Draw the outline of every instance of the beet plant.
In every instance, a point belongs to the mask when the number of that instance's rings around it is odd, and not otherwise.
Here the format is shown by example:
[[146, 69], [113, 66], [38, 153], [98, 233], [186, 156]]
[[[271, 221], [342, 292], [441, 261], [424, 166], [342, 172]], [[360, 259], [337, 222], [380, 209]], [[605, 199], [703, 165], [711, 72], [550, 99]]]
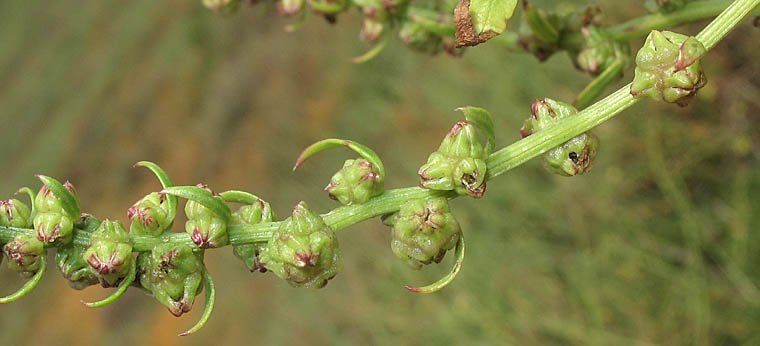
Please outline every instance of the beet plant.
[[[613, 26], [602, 25], [598, 8], [591, 6], [564, 13], [550, 13], [523, 0], [520, 32], [506, 32], [508, 22], [515, 12], [516, 0], [477, 0], [418, 2], [395, 0], [281, 0], [275, 3], [280, 14], [298, 16], [301, 22], [311, 11], [333, 23], [339, 13], [356, 7], [364, 16], [360, 37], [377, 45], [354, 62], [365, 62], [381, 52], [395, 31], [409, 47], [428, 53], [446, 52], [455, 55], [464, 53], [464, 47], [494, 42], [532, 53], [542, 60], [559, 51], [569, 52], [576, 66], [596, 78], [570, 103], [547, 98], [534, 101], [519, 133], [523, 139], [497, 150], [496, 131], [491, 113], [481, 108], [468, 106], [457, 109], [463, 116], [444, 134], [440, 145], [418, 169], [419, 186], [394, 189], [385, 188], [386, 171], [380, 155], [367, 146], [348, 139], [325, 139], [306, 148], [295, 161], [294, 171], [322, 150], [348, 148], [359, 157], [347, 160], [326, 185], [326, 194], [342, 205], [321, 215], [301, 201], [283, 218], [278, 218], [268, 202], [249, 192], [233, 190], [218, 193], [205, 184], [178, 186], [156, 163], [141, 161], [135, 166], [147, 168], [157, 177], [162, 189], [148, 193], [127, 210], [128, 223], [97, 217], [84, 212], [73, 184], [38, 174], [42, 186], [36, 194], [27, 186], [17, 192], [29, 196], [30, 204], [14, 198], [0, 202], [0, 245], [9, 269], [31, 279], [18, 291], [0, 299], [0, 303], [14, 302], [32, 290], [45, 273], [49, 249], [53, 249], [56, 265], [75, 290], [98, 284], [115, 290], [102, 301], [83, 303], [89, 307], [103, 307], [115, 301], [132, 286], [154, 297], [177, 317], [192, 310], [197, 296], [205, 291], [205, 308], [200, 321], [181, 336], [200, 330], [210, 317], [215, 301], [215, 284], [203, 261], [207, 251], [231, 246], [233, 252], [251, 272], [270, 273], [296, 287], [323, 288], [346, 266], [337, 233], [341, 229], [377, 217], [391, 229], [391, 252], [413, 270], [442, 260], [451, 251], [456, 259], [450, 272], [438, 281], [422, 287], [405, 287], [415, 293], [436, 293], [454, 279], [462, 267], [465, 256], [465, 232], [452, 213], [449, 200], [459, 197], [480, 199], [495, 178], [534, 158], [541, 157], [548, 172], [571, 178], [591, 171], [603, 140], [590, 131], [645, 98], [685, 106], [708, 81], [699, 61], [722, 39], [758, 7], [760, 0], [710, 1], [655, 0], [645, 3], [651, 14]], [[695, 37], [664, 30], [671, 26], [718, 15]], [[636, 66], [632, 82], [596, 102], [607, 86], [619, 78], [630, 63]], [[240, 9], [242, 0], [204, 0], [202, 4], [226, 15]], [[185, 225], [174, 225], [181, 199], [185, 199]], [[643, 46], [632, 56], [628, 41], [646, 35]], [[172, 232], [174, 227], [184, 227], [184, 232]]]

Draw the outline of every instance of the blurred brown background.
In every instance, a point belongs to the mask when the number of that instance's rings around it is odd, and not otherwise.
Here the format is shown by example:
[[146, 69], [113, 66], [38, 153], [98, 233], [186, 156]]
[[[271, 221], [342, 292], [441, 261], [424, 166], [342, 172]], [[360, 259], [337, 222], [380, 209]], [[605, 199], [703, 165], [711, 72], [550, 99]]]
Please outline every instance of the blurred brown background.
[[[96, 287], [74, 292], [53, 267], [36, 290], [16, 303], [0, 306], [0, 345], [209, 344], [311, 345], [393, 344], [484, 345], [724, 345], [760, 345], [760, 232], [760, 173], [758, 163], [760, 116], [760, 30], [745, 23], [704, 60], [709, 83], [692, 105], [682, 108], [645, 101], [597, 129], [603, 148], [592, 173], [571, 179], [549, 175], [537, 159], [491, 182], [483, 200], [457, 199], [452, 206], [469, 239], [467, 259], [458, 279], [440, 293], [422, 296], [405, 291], [403, 284], [427, 284], [449, 270], [452, 258], [416, 273], [392, 256], [387, 229], [375, 219], [339, 232], [346, 268], [323, 290], [296, 289], [268, 274], [250, 274], [228, 248], [208, 252], [206, 262], [218, 285], [217, 307], [206, 328], [184, 339], [175, 335], [195, 323], [202, 309], [202, 298], [188, 316], [174, 319], [157, 301], [134, 289], [110, 307], [89, 311], [78, 300], [93, 300], [111, 293]], [[322, 213], [337, 206], [321, 190], [349, 153], [327, 152], [295, 172], [289, 171], [300, 149], [321, 138], [350, 138], [374, 148], [385, 160], [389, 189], [417, 184], [416, 171], [459, 115], [453, 109], [473, 104], [490, 110], [495, 117], [499, 147], [519, 139], [518, 130], [534, 98], [549, 97], [571, 101], [590, 78], [575, 71], [564, 54], [541, 64], [529, 55], [509, 53], [494, 43], [468, 50], [462, 58], [416, 54], [394, 39], [384, 53], [365, 65], [353, 65], [348, 61], [368, 48], [358, 40], [359, 14], [342, 15], [333, 27], [314, 15], [300, 32], [289, 34], [281, 30], [288, 22], [259, 6], [226, 18], [209, 12], [197, 1], [61, 2], [0, 1], [0, 196], [10, 196], [20, 186], [40, 187], [33, 175], [39, 172], [74, 182], [86, 212], [125, 221], [127, 207], [159, 185], [147, 170], [130, 168], [137, 160], [157, 161], [178, 184], [209, 183], [215, 190], [244, 189], [269, 200], [280, 216], [302, 199]], [[600, 1], [612, 24], [644, 12], [638, 1]], [[12, 292], [24, 282], [4, 267], [0, 273], [0, 292]], [[679, 28], [694, 34], [705, 23]]]

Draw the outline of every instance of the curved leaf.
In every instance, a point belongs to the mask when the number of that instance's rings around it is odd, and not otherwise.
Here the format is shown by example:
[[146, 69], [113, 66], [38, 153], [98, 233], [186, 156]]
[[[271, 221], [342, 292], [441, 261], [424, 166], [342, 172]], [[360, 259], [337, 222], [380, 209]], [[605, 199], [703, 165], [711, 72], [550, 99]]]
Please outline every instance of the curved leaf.
[[359, 154], [363, 158], [369, 161], [373, 169], [377, 172], [379, 176], [384, 177], [385, 175], [384, 165], [378, 155], [371, 149], [361, 144], [350, 140], [336, 139], [327, 139], [316, 142], [308, 147], [299, 155], [293, 168], [295, 170], [302, 165], [305, 160], [322, 151], [333, 148], [345, 146]]
[[180, 197], [197, 202], [210, 210], [227, 221], [229, 221], [231, 215], [231, 211], [229, 207], [222, 199], [212, 195], [212, 193], [205, 189], [197, 186], [177, 186], [166, 188], [160, 192], [167, 194]]
[[79, 218], [80, 214], [80, 207], [79, 200], [65, 187], [56, 179], [43, 175], [36, 175], [37, 178], [41, 180], [46, 187], [52, 192], [54, 196], [60, 200], [63, 208], [67, 215], [75, 220]]
[[127, 275], [121, 283], [116, 291], [110, 296], [102, 300], [90, 303], [80, 300], [81, 303], [90, 308], [96, 308], [103, 307], [109, 305], [119, 299], [127, 290], [135, 279], [136, 275], [136, 261], [133, 257], [130, 269]]
[[206, 294], [205, 297], [205, 305], [204, 310], [198, 322], [191, 328], [183, 333], [179, 334], [179, 336], [186, 336], [190, 334], [194, 333], [201, 329], [207, 322], [210, 317], [214, 307], [215, 301], [215, 288], [214, 283], [208, 271], [205, 268], [203, 272], [203, 277], [204, 281]]
[[36, 211], [35, 200], [35, 195], [33, 191], [28, 187], [23, 187], [21, 188], [15, 192], [16, 195], [24, 193], [28, 195], [30, 199], [31, 203], [31, 215], [34, 216]]
[[456, 109], [463, 112], [467, 121], [482, 131], [486, 136], [486, 150], [487, 154], [491, 154], [495, 148], [495, 141], [494, 122], [490, 113], [486, 109], [469, 106], [465, 106]]
[[[148, 161], [140, 161], [135, 164], [134, 167], [143, 167], [147, 168], [152, 171], [159, 181], [164, 189], [169, 187], [173, 187], [174, 185], [171, 179], [167, 173], [155, 163]], [[178, 206], [178, 198], [172, 194], [167, 197], [167, 202], [171, 213], [168, 218], [170, 221], [166, 224], [171, 224], [175, 219]]]
[[461, 269], [465, 253], [465, 243], [463, 234], [461, 234], [456, 246], [456, 258], [455, 263], [450, 273], [445, 276], [436, 282], [426, 286], [420, 287], [405, 286], [405, 288], [412, 292], [419, 293], [431, 293], [436, 292], [443, 288], [453, 281]]
[[46, 271], [47, 264], [46, 255], [41, 255], [39, 259], [41, 261], [39, 270], [35, 274], [32, 278], [28, 281], [17, 291], [7, 296], [0, 299], [0, 304], [13, 302], [21, 298], [27, 294], [37, 286]]
[[257, 202], [260, 198], [248, 192], [235, 190], [231, 190], [220, 193], [220, 196], [226, 201], [231, 203], [252, 204]]
[[369, 61], [377, 56], [387, 45], [390, 40], [390, 29], [386, 29], [381, 38], [379, 42], [373, 46], [370, 50], [363, 54], [359, 56], [352, 58], [352, 63], [357, 64], [364, 63]]

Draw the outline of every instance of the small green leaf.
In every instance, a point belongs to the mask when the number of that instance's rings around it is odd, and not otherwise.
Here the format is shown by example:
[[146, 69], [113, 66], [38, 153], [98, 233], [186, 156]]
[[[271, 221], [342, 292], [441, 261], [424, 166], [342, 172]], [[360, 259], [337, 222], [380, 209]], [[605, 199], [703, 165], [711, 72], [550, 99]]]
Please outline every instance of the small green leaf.
[[212, 193], [205, 189], [197, 186], [177, 186], [166, 188], [160, 192], [167, 194], [180, 197], [194, 201], [211, 210], [212, 212], [228, 221], [231, 217], [231, 211], [228, 205], [220, 198], [212, 195]]
[[8, 303], [13, 302], [21, 298], [27, 294], [37, 286], [46, 271], [47, 263], [46, 257], [44, 254], [39, 257], [40, 265], [39, 269], [32, 278], [28, 281], [17, 291], [12, 294], [5, 297], [0, 298], [0, 304]]
[[106, 306], [111, 304], [120, 298], [127, 290], [135, 279], [136, 275], [136, 260], [132, 259], [131, 265], [129, 271], [127, 275], [120, 284], [119, 288], [110, 296], [100, 301], [89, 303], [82, 300], [81, 302], [86, 306], [90, 308], [97, 308]]
[[260, 198], [248, 192], [235, 190], [231, 190], [220, 193], [220, 196], [226, 201], [231, 203], [252, 204], [257, 202]]
[[79, 200], [65, 187], [60, 182], [53, 178], [43, 175], [37, 175], [36, 177], [41, 180], [46, 187], [52, 192], [54, 196], [60, 200], [63, 208], [67, 215], [75, 220], [79, 218], [80, 214], [80, 207]]
[[384, 167], [382, 162], [378, 155], [371, 149], [354, 141], [339, 139], [325, 139], [315, 143], [306, 148], [299, 156], [293, 168], [295, 171], [308, 158], [322, 151], [333, 148], [345, 146], [359, 154], [363, 158], [370, 162], [373, 168], [380, 176], [385, 177], [385, 172]]
[[465, 248], [464, 235], [461, 233], [456, 246], [456, 258], [455, 263], [450, 273], [445, 276], [436, 282], [427, 286], [419, 287], [405, 286], [405, 288], [414, 293], [433, 293], [438, 291], [446, 286], [454, 280], [461, 268], [463, 263], [465, 252]]
[[524, 17], [531, 29], [534, 35], [540, 40], [549, 43], [557, 43], [560, 37], [560, 33], [547, 18], [546, 14], [525, 1], [524, 8]]
[[488, 154], [492, 153], [495, 148], [495, 136], [493, 119], [490, 113], [486, 110], [481, 108], [469, 106], [457, 108], [458, 111], [462, 111], [465, 115], [465, 119], [483, 132], [486, 136], [487, 141], [486, 144], [486, 153]]
[[471, 0], [469, 9], [473, 24], [473, 28], [479, 35], [490, 31], [500, 34], [506, 30], [506, 23], [508, 19], [512, 17], [515, 8], [517, 4], [517, 0]]
[[[168, 174], [156, 164], [152, 162], [146, 161], [140, 161], [135, 164], [134, 167], [143, 167], [147, 168], [153, 172], [158, 179], [164, 189], [174, 186], [172, 181]], [[167, 197], [167, 202], [169, 206], [170, 213], [167, 224], [172, 224], [176, 216], [178, 205], [178, 198], [172, 194]]]
[[205, 298], [205, 305], [204, 310], [201, 317], [197, 323], [190, 329], [178, 335], [180, 336], [186, 336], [190, 334], [194, 333], [201, 329], [207, 322], [210, 317], [214, 307], [215, 301], [215, 287], [212, 278], [205, 268], [203, 271], [203, 278], [205, 285], [205, 289], [206, 293]]

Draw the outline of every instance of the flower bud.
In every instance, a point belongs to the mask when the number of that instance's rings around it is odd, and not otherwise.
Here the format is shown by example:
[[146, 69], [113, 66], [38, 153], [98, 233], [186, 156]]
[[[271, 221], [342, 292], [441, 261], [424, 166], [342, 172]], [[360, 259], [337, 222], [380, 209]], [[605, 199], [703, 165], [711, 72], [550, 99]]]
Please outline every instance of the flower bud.
[[132, 246], [127, 232], [119, 221], [113, 221], [106, 219], [100, 225], [97, 230], [92, 233], [90, 237], [91, 244], [81, 256], [90, 266], [90, 270], [98, 279], [103, 287], [114, 287], [118, 286], [122, 279], [127, 276], [131, 265], [132, 257]]
[[382, 193], [384, 189], [385, 168], [380, 157], [371, 149], [354, 141], [339, 139], [326, 139], [317, 142], [304, 149], [297, 159], [293, 169], [297, 169], [307, 158], [327, 149], [339, 147], [346, 147], [358, 153], [361, 157], [353, 160], [347, 160], [339, 171], [333, 177], [325, 189], [331, 198], [339, 201], [345, 205], [358, 204], [366, 202], [371, 198]]
[[430, 155], [426, 164], [419, 169], [418, 174], [421, 178], [420, 187], [437, 190], [453, 190], [462, 195], [466, 194], [476, 198], [482, 197], [486, 188], [486, 164], [485, 160], [488, 154], [479, 141], [475, 127], [466, 120], [461, 120], [455, 124], [444, 138], [438, 150]]
[[279, 14], [285, 16], [292, 16], [302, 12], [304, 7], [305, 0], [281, 0], [277, 2], [277, 9]]
[[69, 244], [69, 245], [57, 248], [56, 261], [58, 268], [66, 279], [69, 280], [70, 287], [77, 290], [81, 290], [89, 286], [97, 284], [99, 281], [95, 274], [90, 271], [90, 265], [83, 259], [83, 254], [87, 249], [84, 247]]
[[[580, 175], [591, 170], [593, 161], [597, 155], [600, 143], [598, 138], [592, 132], [587, 132], [569, 140], [560, 146], [549, 151], [543, 155], [544, 166], [551, 172], [559, 175], [568, 176]], [[520, 131], [522, 138], [526, 137], [536, 132], [554, 125], [564, 118], [575, 115], [577, 111], [574, 107], [566, 103], [546, 98], [542, 100], [536, 100], [531, 107], [532, 116], [526, 120]]]
[[[186, 232], [190, 235], [192, 241], [202, 249], [220, 247], [226, 246], [229, 242], [227, 230], [227, 220], [210, 209], [197, 201], [192, 200], [188, 200], [185, 206], [185, 213], [188, 219], [185, 225]], [[201, 184], [196, 185], [211, 193], [212, 197], [224, 203], [220, 197], [215, 195], [208, 186]], [[229, 217], [229, 210], [227, 212]]]
[[167, 200], [167, 195], [154, 192], [144, 197], [127, 210], [127, 215], [131, 221], [129, 232], [135, 235], [146, 235], [155, 237], [160, 235], [166, 230], [171, 227], [173, 220], [170, 216], [171, 215], [170, 206]]
[[0, 226], [24, 228], [28, 228], [32, 225], [31, 212], [29, 207], [18, 199], [9, 199], [7, 200], [0, 201]]
[[604, 71], [617, 61], [623, 61], [627, 63], [629, 59], [628, 57], [630, 53], [628, 46], [620, 42], [613, 39], [602, 30], [597, 27], [591, 26], [580, 29], [585, 42], [576, 59], [576, 64], [580, 70], [588, 72], [593, 75], [597, 75]]
[[202, 260], [202, 252], [194, 253], [192, 248], [186, 245], [177, 245], [166, 243], [155, 245], [151, 252], [142, 252], [137, 259], [140, 285], [148, 291], [174, 315], [178, 316], [190, 311], [196, 297], [202, 290], [202, 275], [204, 268]]
[[[274, 214], [269, 204], [261, 199], [257, 199], [253, 204], [243, 206], [237, 211], [232, 213], [230, 225], [254, 225], [260, 223], [272, 222], [275, 218]], [[242, 245], [233, 245], [233, 251], [236, 256], [242, 260], [251, 272], [257, 271], [266, 272], [266, 269], [260, 260], [264, 247], [260, 244], [244, 244]]]
[[518, 34], [518, 43], [527, 51], [537, 57], [540, 61], [544, 61], [557, 52], [565, 48], [561, 44], [567, 35], [576, 33], [588, 26], [600, 26], [601, 9], [597, 6], [591, 5], [584, 7], [578, 6], [575, 11], [568, 13], [558, 13], [546, 12], [532, 5], [527, 1], [523, 1], [524, 8], [523, 23]]
[[266, 268], [282, 279], [287, 280], [292, 286], [298, 286], [320, 288], [326, 285], [328, 281], [333, 278], [342, 267], [342, 258], [335, 232], [327, 226], [319, 215], [309, 210], [305, 203], [301, 202], [294, 209], [291, 217], [283, 222], [279, 229], [275, 231], [267, 245], [267, 249], [261, 257], [261, 261]]
[[[53, 243], [57, 241], [63, 244], [67, 243], [71, 240], [73, 233], [73, 224], [80, 215], [72, 215], [66, 211], [60, 199], [49, 189], [47, 185], [43, 185], [35, 199], [36, 212], [33, 221], [34, 227], [37, 233], [37, 238], [41, 241], [47, 244]], [[76, 199], [76, 192], [73, 186], [70, 182], [66, 181], [62, 186]]]
[[217, 12], [225, 14], [229, 14], [234, 13], [238, 8], [241, 0], [202, 0], [203, 5], [208, 8]]
[[328, 192], [330, 198], [340, 201], [343, 205], [360, 204], [366, 202], [371, 198], [380, 194], [384, 191], [384, 177], [373, 169], [372, 164], [366, 159], [346, 160], [342, 168], [332, 177], [330, 182], [324, 190]]
[[448, 201], [445, 197], [426, 200], [410, 200], [401, 205], [399, 212], [384, 218], [384, 223], [392, 227], [391, 246], [392, 251], [398, 258], [404, 260], [411, 268], [420, 269], [422, 265], [434, 262], [439, 263], [444, 257], [447, 251], [454, 248], [461, 235], [460, 226], [450, 211]]
[[364, 18], [360, 35], [362, 39], [370, 43], [375, 42], [379, 39], [386, 30], [389, 30], [390, 20], [388, 12], [383, 5], [382, 1], [378, 0], [370, 2], [362, 7], [362, 11], [364, 15]]
[[415, 50], [425, 53], [435, 54], [440, 52], [445, 49], [441, 37], [424, 29], [424, 27], [417, 23], [412, 21], [404, 21], [401, 25], [399, 32], [399, 37], [406, 45]]
[[638, 97], [645, 95], [657, 100], [663, 100], [670, 103], [676, 103], [681, 106], [685, 106], [698, 90], [706, 84], [706, 78], [698, 60], [706, 53], [706, 48], [696, 38], [667, 31], [652, 31], [647, 38], [644, 45], [637, 53], [636, 60], [635, 76], [631, 86], [631, 96]]
[[25, 234], [19, 234], [10, 242], [3, 246], [3, 252], [8, 259], [8, 265], [9, 269], [18, 272], [24, 277], [31, 277], [40, 269], [42, 258], [45, 252], [44, 244], [33, 236]]

